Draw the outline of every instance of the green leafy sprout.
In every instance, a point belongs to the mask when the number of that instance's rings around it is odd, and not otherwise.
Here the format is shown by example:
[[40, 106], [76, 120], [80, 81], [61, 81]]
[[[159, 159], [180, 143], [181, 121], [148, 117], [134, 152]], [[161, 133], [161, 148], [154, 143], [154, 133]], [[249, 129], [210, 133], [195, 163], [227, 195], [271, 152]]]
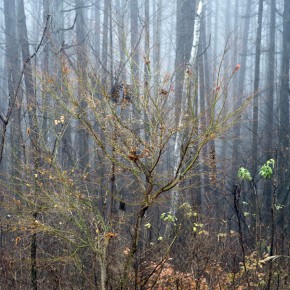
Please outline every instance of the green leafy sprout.
[[238, 178], [242, 180], [251, 181], [252, 179], [250, 172], [246, 168], [242, 167], [240, 169], [239, 167], [238, 174]]
[[260, 173], [259, 171], [260, 176], [264, 178], [265, 179], [271, 178], [272, 174], [273, 176], [273, 171], [275, 164], [275, 160], [273, 159], [271, 159], [267, 161], [261, 168]]
[[175, 223], [177, 220], [177, 218], [170, 212], [166, 213], [162, 213], [161, 215], [161, 219], [166, 222], [173, 223]]
[[[275, 160], [273, 159], [269, 159], [261, 168], [259, 174], [262, 178], [266, 179], [271, 178], [273, 174], [273, 170], [275, 165]], [[248, 181], [252, 181], [251, 172], [250, 174], [249, 170], [243, 167], [240, 167], [238, 171], [238, 178], [242, 180]]]

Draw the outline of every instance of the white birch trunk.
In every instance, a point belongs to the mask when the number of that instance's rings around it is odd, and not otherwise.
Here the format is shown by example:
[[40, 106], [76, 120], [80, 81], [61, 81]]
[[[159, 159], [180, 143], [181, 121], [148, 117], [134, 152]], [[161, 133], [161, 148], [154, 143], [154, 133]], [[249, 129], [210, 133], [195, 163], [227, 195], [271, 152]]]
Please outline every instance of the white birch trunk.
[[[181, 128], [187, 106], [189, 105], [188, 102], [187, 94], [189, 90], [191, 83], [191, 78], [192, 74], [191, 71], [194, 67], [196, 62], [199, 43], [200, 35], [200, 22], [202, 10], [204, 5], [204, 1], [200, 0], [198, 6], [196, 13], [194, 24], [193, 41], [191, 55], [189, 63], [186, 68], [185, 73], [183, 89], [182, 98], [181, 109], [181, 113], [179, 119], [174, 147], [174, 175], [177, 180], [181, 178], [181, 173], [180, 167], [181, 157], [182, 151], [181, 153], [183, 131]], [[177, 210], [178, 201], [179, 197], [179, 185], [174, 187], [172, 192], [171, 205], [171, 213], [175, 214]]]

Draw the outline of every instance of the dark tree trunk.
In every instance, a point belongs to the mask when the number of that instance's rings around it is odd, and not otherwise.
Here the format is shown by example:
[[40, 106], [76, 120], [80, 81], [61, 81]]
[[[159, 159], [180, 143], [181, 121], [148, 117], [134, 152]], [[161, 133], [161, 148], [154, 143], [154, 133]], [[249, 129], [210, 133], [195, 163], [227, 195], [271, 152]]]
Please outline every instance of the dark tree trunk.
[[259, 0], [258, 19], [258, 23], [256, 37], [256, 41], [255, 62], [254, 85], [254, 93], [255, 95], [253, 101], [253, 107], [252, 142], [252, 173], [254, 176], [257, 172], [258, 154], [258, 117], [259, 105], [258, 98], [259, 94], [260, 74], [260, 70], [261, 48], [261, 42], [262, 26], [263, 6], [264, 0]]
[[[39, 157], [39, 143], [38, 145], [39, 132], [36, 109], [37, 107], [37, 102], [35, 94], [34, 82], [32, 69], [32, 65], [31, 61], [26, 62], [30, 56], [28, 34], [27, 29], [25, 12], [24, 7], [24, 0], [18, 0], [18, 14], [19, 23], [18, 21], [19, 27], [19, 39], [21, 47], [22, 57], [23, 63], [27, 62], [24, 68], [24, 79], [26, 92], [27, 104], [29, 109], [28, 114], [30, 130], [30, 137], [32, 148], [35, 152], [35, 158]], [[45, 20], [44, 24], [48, 22]], [[33, 161], [36, 162], [36, 159]]]
[[[275, 55], [276, 33], [276, 0], [272, 0], [270, 7], [270, 16], [269, 35], [272, 35], [269, 39], [269, 45], [267, 65], [267, 73], [266, 77], [267, 85], [267, 90], [265, 95], [266, 99], [265, 125], [265, 138], [264, 155], [266, 160], [273, 158], [275, 153], [273, 141], [274, 136], [273, 132], [274, 128], [274, 96], [275, 92], [274, 88], [275, 84]], [[270, 183], [268, 183], [264, 190], [264, 211], [264, 218], [267, 224], [270, 220], [270, 216], [269, 211], [271, 207], [271, 197], [273, 189]]]
[[158, 89], [160, 78], [160, 62], [161, 42], [161, 24], [162, 10], [161, 8], [162, 4], [162, 0], [158, 0], [155, 4], [156, 1], [154, 0], [153, 4], [154, 6], [154, 17], [155, 15], [153, 26], [153, 43], [154, 47], [153, 56], [154, 79], [154, 93], [156, 94], [158, 93]]
[[271, 36], [269, 39], [269, 49], [268, 53], [267, 72], [267, 86], [268, 88], [266, 94], [266, 124], [267, 122], [266, 129], [266, 145], [265, 152], [267, 160], [273, 157], [272, 152], [273, 148], [273, 135], [274, 123], [273, 125], [274, 119], [274, 95], [275, 73], [275, 60], [276, 28], [276, 0], [272, 0], [270, 7], [270, 18], [269, 35]]
[[[31, 156], [32, 169], [35, 175], [37, 175], [40, 161], [41, 155], [39, 144], [39, 130], [37, 116], [37, 103], [34, 84], [32, 68], [32, 64], [30, 60], [29, 41], [27, 29], [26, 18], [23, 0], [18, 0], [18, 13], [19, 35], [19, 39], [21, 47], [22, 58], [24, 65], [23, 71], [28, 111], [28, 121], [30, 129], [29, 137], [31, 142]], [[31, 288], [36, 290], [38, 286], [37, 279], [37, 236], [34, 232], [31, 237], [30, 253], [31, 255]], [[38, 212], [37, 203], [36, 201], [33, 210], [33, 218], [36, 219]], [[38, 194], [37, 185], [35, 185], [33, 198], [36, 200], [37, 194]], [[47, 18], [45, 22], [47, 26]]]
[[176, 28], [176, 45], [175, 68], [175, 105], [175, 114], [176, 124], [178, 124], [179, 117], [181, 113], [182, 97], [184, 77], [185, 68], [189, 61], [192, 47], [193, 37], [194, 24], [196, 8], [196, 0], [185, 0], [183, 1], [177, 1]]
[[97, 0], [95, 6], [94, 10], [95, 24], [94, 43], [94, 48], [96, 56], [95, 59], [96, 70], [98, 71], [100, 67], [101, 46], [101, 37], [100, 39], [101, 31], [101, 9], [100, 4], [101, 6], [101, 0]]
[[[244, 91], [246, 72], [247, 57], [248, 47], [249, 31], [251, 20], [250, 13], [251, 15], [252, 0], [248, 0], [245, 10], [243, 30], [242, 45], [243, 45], [241, 53], [240, 64], [240, 70], [237, 72], [239, 77], [238, 80], [238, 87], [236, 99], [234, 100], [235, 106], [234, 104], [234, 109], [239, 108], [242, 104], [244, 97]], [[241, 166], [240, 150], [240, 146], [241, 141], [240, 137], [241, 131], [241, 123], [239, 119], [233, 129], [233, 142], [232, 157], [231, 174], [233, 179], [237, 178], [236, 177], [238, 168]], [[232, 181], [235, 182], [235, 180]]]
[[[262, 24], [263, 8], [264, 0], [259, 0], [258, 17], [258, 23], [256, 35], [255, 63], [254, 82], [254, 93], [255, 95], [253, 101], [253, 111], [252, 134], [252, 146], [251, 150], [252, 158], [252, 176], [255, 176], [257, 174], [259, 157], [258, 144], [258, 137], [259, 131], [258, 133], [259, 116], [258, 114], [259, 110], [259, 95], [260, 73], [261, 46], [262, 34]], [[254, 228], [256, 231], [255, 237], [257, 242], [260, 236], [260, 206], [258, 193], [251, 196], [251, 202], [252, 202], [255, 214]]]
[[126, 45], [125, 22], [125, 17], [126, 5], [124, 1], [125, 0], [117, 0], [116, 6], [118, 23], [118, 39], [119, 43], [120, 57], [119, 68], [117, 73], [118, 79], [117, 77], [117, 81], [120, 81], [126, 83], [126, 72], [125, 68], [126, 56], [126, 50], [127, 52]]
[[101, 77], [102, 81], [103, 89], [105, 89], [107, 85], [108, 65], [108, 49], [109, 37], [108, 39], [109, 31], [109, 15], [110, 1], [104, 1], [104, 6], [103, 31], [102, 50], [102, 60], [101, 58], [102, 64], [102, 75]]
[[20, 90], [18, 90], [18, 84], [20, 80], [20, 70], [19, 55], [20, 49], [17, 40], [17, 33], [16, 20], [17, 22], [15, 0], [9, 1], [5, 0], [4, 3], [5, 27], [5, 35], [6, 45], [5, 50], [7, 66], [8, 91], [9, 97], [9, 107], [12, 108], [11, 115], [12, 118], [11, 123], [12, 123], [11, 130], [11, 154], [12, 176], [19, 177], [19, 167], [21, 160], [21, 113], [22, 99], [20, 96]]
[[131, 45], [132, 61], [131, 59], [132, 66], [131, 64], [132, 70], [132, 83], [135, 87], [136, 91], [138, 91], [139, 71], [139, 41], [138, 16], [139, 12], [138, 5], [138, 0], [130, 0], [130, 9], [131, 29]]
[[[79, 111], [81, 115], [87, 115], [87, 106], [86, 97], [88, 93], [87, 67], [88, 63], [87, 58], [87, 38], [86, 34], [85, 21], [84, 4], [83, 0], [76, 0], [76, 10], [77, 14], [76, 29], [77, 53], [77, 63], [78, 85]], [[88, 171], [89, 159], [89, 140], [88, 135], [86, 131], [83, 127], [80, 121], [78, 119], [78, 131], [76, 143], [76, 147], [78, 150], [79, 168], [82, 170]]]
[[280, 213], [278, 222], [282, 233], [281, 250], [280, 255], [287, 254], [283, 247], [284, 239], [290, 233], [289, 218], [290, 205], [289, 201], [290, 183], [290, 178], [289, 173], [290, 171], [289, 151], [290, 140], [289, 131], [290, 128], [289, 123], [289, 96], [290, 92], [289, 87], [289, 73], [290, 51], [290, 1], [284, 1], [283, 26], [283, 46], [281, 66], [280, 85], [280, 97], [279, 134], [279, 142], [280, 150], [279, 167], [281, 168], [280, 181], [281, 186], [278, 193], [278, 203], [286, 206]]

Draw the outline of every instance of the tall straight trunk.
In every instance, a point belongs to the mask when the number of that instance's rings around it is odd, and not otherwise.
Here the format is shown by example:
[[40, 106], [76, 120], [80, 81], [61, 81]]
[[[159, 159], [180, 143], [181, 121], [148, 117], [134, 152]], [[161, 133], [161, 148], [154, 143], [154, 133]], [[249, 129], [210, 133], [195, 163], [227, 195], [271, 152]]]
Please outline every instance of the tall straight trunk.
[[144, 6], [145, 6], [144, 16], [145, 22], [145, 36], [144, 49], [145, 53], [144, 60], [144, 87], [145, 105], [144, 118], [145, 122], [144, 126], [145, 134], [144, 133], [146, 142], [148, 141], [149, 126], [148, 121], [148, 113], [147, 115], [148, 110], [149, 94], [150, 80], [151, 82], [150, 76], [151, 72], [150, 59], [150, 31], [149, 24], [150, 18], [149, 20], [150, 15], [149, 10], [149, 0], [145, 0]]
[[178, 124], [181, 112], [182, 102], [182, 96], [185, 72], [185, 68], [189, 61], [192, 47], [194, 24], [195, 19], [196, 1], [194, 0], [185, 0], [183, 1], [177, 1], [176, 24], [176, 44], [175, 67], [175, 115], [176, 125]]
[[138, 21], [139, 13], [138, 4], [138, 0], [130, 0], [130, 19], [131, 39], [131, 45], [132, 61], [131, 59], [132, 65], [131, 63], [132, 71], [132, 84], [135, 88], [136, 92], [138, 92], [138, 91], [139, 83], [138, 85], [139, 77], [139, 47], [138, 42], [139, 42], [138, 38], [139, 36]]
[[[57, 72], [56, 76], [59, 94], [61, 94], [61, 98], [67, 103], [70, 103], [67, 96], [68, 92], [68, 80], [66, 63], [65, 59], [65, 55], [63, 53], [63, 46], [65, 42], [64, 27], [64, 0], [58, 0], [55, 4], [53, 15], [54, 23], [53, 44], [57, 49], [58, 53], [55, 58], [53, 71]], [[65, 120], [65, 130], [59, 143], [59, 151], [58, 157], [63, 169], [67, 169], [71, 168], [74, 164], [75, 160], [75, 150], [72, 143], [72, 126], [69, 118], [68, 120]], [[58, 114], [57, 118], [61, 117]]]
[[[150, 28], [149, 23], [150, 19], [149, 0], [144, 0], [144, 33], [145, 31], [144, 38], [145, 36], [144, 43], [144, 55], [143, 59], [144, 63], [144, 108], [143, 116], [144, 120], [144, 133], [145, 141], [149, 143], [149, 129], [150, 131], [149, 125], [148, 112], [149, 106], [148, 108], [149, 100], [149, 89], [151, 80], [150, 51]], [[146, 251], [145, 247], [148, 239], [145, 232], [142, 240], [140, 240], [139, 247], [143, 249], [143, 253], [141, 259], [145, 259], [145, 255]], [[139, 268], [137, 265], [135, 268], [135, 285], [138, 285]], [[140, 264], [136, 256], [136, 265]]]
[[117, 0], [116, 4], [116, 8], [118, 23], [118, 34], [119, 48], [120, 58], [119, 69], [117, 77], [117, 81], [122, 80], [120, 81], [126, 83], [126, 72], [125, 68], [126, 56], [127, 47], [126, 49], [126, 42], [125, 23], [125, 19], [126, 3], [122, 0]]
[[[113, 160], [111, 166], [110, 187], [110, 200], [108, 210], [108, 216], [111, 221], [113, 215], [117, 212], [115, 196], [116, 192], [116, 165], [114, 161]], [[112, 89], [114, 84], [113, 75], [114, 75], [113, 68], [113, 23], [112, 16], [113, 18], [112, 11], [112, 0], [108, 0], [109, 4], [109, 18], [110, 22], [109, 26], [110, 52], [110, 88]], [[115, 149], [115, 145], [117, 141], [117, 131], [115, 122], [113, 126], [114, 126], [112, 134], [113, 143], [112, 148], [112, 158], [115, 159], [116, 157]], [[115, 104], [114, 103], [115, 107], [116, 112], [117, 114], [117, 105]]]
[[155, 0], [153, 1], [154, 12], [153, 33], [153, 46], [154, 44], [153, 57], [154, 77], [154, 93], [157, 94], [158, 92], [158, 87], [160, 79], [160, 62], [161, 42], [161, 32], [162, 6], [162, 0], [157, 0], [157, 4]]
[[[87, 109], [86, 94], [88, 82], [87, 77], [87, 43], [85, 26], [84, 0], [76, 0], [76, 10], [78, 15], [76, 23], [76, 29], [77, 51], [77, 63], [78, 85], [78, 95], [81, 114], [87, 114]], [[83, 127], [80, 120], [77, 122], [78, 132], [76, 140], [76, 146], [75, 146], [78, 150], [79, 168], [82, 170], [88, 171], [89, 159], [89, 140], [88, 135], [86, 131]]]
[[266, 100], [267, 98], [266, 107], [266, 123], [267, 121], [266, 130], [266, 146], [265, 150], [267, 160], [272, 157], [273, 136], [274, 106], [274, 94], [275, 72], [275, 60], [276, 28], [276, 0], [271, 0], [270, 11], [269, 41], [268, 61], [267, 64], [267, 83], [268, 89], [266, 93]]
[[[206, 29], [205, 24], [206, 26], [205, 20], [203, 17], [201, 20], [201, 37], [199, 45], [199, 54], [201, 55], [198, 61], [198, 73], [199, 71], [198, 77], [199, 83], [198, 81], [199, 87], [199, 105], [201, 117], [200, 124], [200, 126], [207, 126], [207, 115], [205, 114], [206, 110], [206, 97], [208, 92], [207, 88], [208, 82], [208, 76], [205, 74], [210, 72], [208, 70], [206, 73], [205, 63], [205, 59], [206, 51], [203, 55], [202, 52], [205, 51], [206, 44]], [[203, 173], [203, 188], [207, 188], [204, 190], [208, 190], [207, 186], [209, 181], [208, 177], [208, 173], [207, 171], [208, 169], [206, 160], [208, 157], [208, 150], [207, 145], [202, 149], [201, 154]]]
[[[6, 158], [5, 159], [6, 154], [3, 154], [4, 146], [5, 146], [5, 142], [1, 145], [2, 141], [0, 141], [0, 171], [1, 173], [6, 171], [6, 163], [7, 165]], [[8, 98], [2, 94], [0, 98], [0, 111], [2, 114], [6, 110], [8, 102]], [[2, 57], [0, 61], [0, 71], [3, 76], [7, 70], [7, 65], [6, 58]], [[3, 77], [2, 78], [0, 82], [0, 86], [3, 92], [7, 92], [8, 88], [7, 79]], [[1, 124], [0, 131], [0, 140], [5, 139], [5, 127], [8, 127], [4, 124]], [[1, 11], [0, 16], [0, 24], [3, 28], [5, 26], [4, 19], [4, 15]], [[4, 159], [1, 158], [5, 157], [4, 158]]]
[[[24, 78], [26, 93], [27, 103], [29, 108], [28, 113], [29, 122], [30, 130], [30, 137], [33, 148], [38, 156], [39, 146], [38, 142], [39, 134], [39, 130], [38, 125], [36, 107], [37, 109], [37, 102], [35, 94], [34, 82], [32, 69], [32, 65], [31, 61], [28, 61], [24, 68]], [[22, 55], [22, 59], [23, 63], [26, 62], [30, 55], [29, 47], [29, 43], [24, 5], [24, 0], [18, 0], [19, 37], [21, 48]]]
[[211, 0], [215, 2], [214, 19], [214, 31], [213, 46], [214, 64], [214, 71], [217, 67], [218, 63], [217, 63], [218, 45], [218, 35], [219, 17], [219, 10], [220, 6], [218, 2], [220, 1], [218, 0]]
[[[247, 55], [248, 47], [249, 31], [251, 19], [250, 17], [252, 4], [252, 0], [247, 0], [247, 4], [245, 9], [244, 20], [243, 30], [242, 43], [243, 46], [241, 51], [240, 66], [239, 76], [238, 83], [238, 87], [237, 94], [235, 102], [234, 109], [241, 107], [244, 97], [244, 90], [246, 73]], [[239, 145], [241, 141], [240, 137], [241, 131], [241, 122], [238, 120], [233, 129], [233, 140], [232, 159], [231, 157], [232, 162], [231, 167], [232, 177], [235, 178], [237, 174], [237, 170], [240, 165], [241, 160], [239, 157], [240, 153], [240, 149]]]
[[[206, 21], [201, 19], [202, 23], [201, 29], [202, 45], [202, 50], [204, 62], [205, 91], [206, 103], [205, 109], [207, 113], [206, 116], [206, 124], [208, 124], [210, 118], [215, 116], [209, 116], [210, 109], [212, 106], [211, 94], [210, 90], [211, 84], [211, 77], [210, 79], [211, 72], [211, 68], [209, 60], [211, 57], [211, 49], [208, 47], [209, 43], [209, 35], [211, 35], [211, 20]], [[216, 176], [216, 162], [215, 158], [216, 152], [215, 145], [215, 141], [211, 140], [207, 145], [207, 154], [209, 161], [209, 172], [210, 182], [213, 187], [215, 182]]]
[[[195, 111], [198, 115], [198, 107], [200, 112], [200, 116], [199, 127], [207, 126], [206, 106], [206, 100], [207, 88], [205, 72], [205, 63], [204, 54], [201, 53], [205, 48], [204, 44], [205, 38], [203, 34], [205, 31], [205, 22], [203, 17], [201, 20], [201, 37], [199, 45], [198, 54], [201, 55], [198, 61], [198, 78], [199, 98], [199, 102], [197, 107]], [[208, 188], [209, 183], [208, 168], [207, 164], [208, 154], [208, 144], [205, 145], [201, 151], [201, 155], [199, 159], [198, 169], [202, 172], [202, 177], [198, 176], [190, 180], [193, 184], [189, 185], [194, 189], [190, 189], [195, 192], [194, 200], [192, 202], [194, 207], [196, 211], [200, 211], [199, 206], [201, 206], [202, 200], [201, 198], [202, 194], [202, 189], [206, 195], [208, 194], [209, 186]], [[195, 186], [195, 182], [200, 182], [202, 186]]]
[[[34, 174], [37, 174], [39, 166], [41, 155], [40, 157], [39, 136], [39, 130], [37, 116], [37, 103], [34, 84], [32, 68], [32, 63], [28, 60], [30, 56], [29, 45], [29, 41], [27, 29], [26, 18], [23, 0], [18, 0], [17, 4], [18, 14], [19, 38], [21, 47], [22, 59], [25, 64], [23, 70], [24, 76], [25, 88], [28, 110], [28, 118], [30, 129], [30, 135], [29, 133], [31, 144], [31, 158], [33, 169]], [[32, 289], [37, 289], [37, 236], [35, 232], [31, 237], [30, 253], [31, 255], [31, 285]], [[36, 219], [38, 214], [38, 209], [36, 200], [38, 191], [37, 189], [37, 185], [35, 185], [34, 192], [35, 203], [35, 207], [33, 210], [33, 218]], [[47, 24], [47, 21], [43, 22]]]
[[5, 51], [7, 66], [8, 91], [9, 97], [9, 107], [13, 107], [11, 116], [13, 124], [11, 128], [11, 156], [12, 176], [19, 177], [19, 166], [21, 159], [21, 105], [22, 101], [20, 97], [19, 91], [17, 89], [17, 85], [20, 79], [19, 46], [17, 42], [16, 11], [15, 0], [9, 1], [5, 0], [4, 3], [5, 29], [5, 39], [6, 43], [5, 47]]
[[[43, 102], [42, 108], [43, 112], [42, 125], [43, 137], [45, 144], [47, 144], [49, 140], [49, 123], [48, 108], [50, 105], [51, 101], [51, 97], [48, 91], [47, 90], [48, 79], [51, 72], [51, 51], [50, 46], [51, 46], [49, 37], [50, 33], [50, 32], [49, 28], [44, 35], [44, 40], [46, 44], [43, 49], [43, 62], [42, 66], [43, 78], [43, 95], [42, 104]], [[46, 23], [47, 18], [50, 13], [49, 0], [43, 0], [43, 24]]]
[[[239, 54], [238, 40], [240, 28], [239, 27], [239, 20], [241, 17], [240, 12], [240, 8], [239, 4], [240, 0], [233, 1], [229, 0], [226, 5], [226, 10], [225, 14], [226, 22], [226, 28], [225, 28], [227, 32], [226, 37], [225, 47], [228, 51], [224, 54], [224, 70], [227, 74], [231, 70], [231, 66], [238, 64], [238, 52]], [[225, 103], [225, 108], [224, 115], [229, 110], [233, 109], [228, 99], [228, 96], [231, 95], [233, 99], [240, 97], [239, 86], [239, 80], [238, 75], [235, 75], [230, 85], [225, 88], [225, 94], [226, 98]], [[228, 139], [229, 134], [225, 134], [225, 138], [222, 139], [222, 146], [220, 156], [221, 161], [223, 162], [223, 171], [231, 165], [231, 161], [230, 155], [235, 153], [231, 152], [231, 143]], [[232, 173], [234, 177], [236, 174], [234, 170]], [[243, 46], [242, 51], [246, 51]], [[238, 133], [241, 128], [237, 128]], [[243, 41], [241, 45], [245, 45]], [[245, 17], [249, 17], [247, 14]], [[227, 172], [227, 174], [232, 175]], [[236, 137], [235, 135], [234, 141]]]
[[282, 169], [280, 174], [280, 184], [282, 185], [278, 193], [278, 202], [281, 204], [287, 206], [281, 211], [278, 223], [279, 226], [282, 230], [282, 239], [281, 252], [277, 254], [288, 255], [283, 246], [284, 244], [284, 238], [286, 234], [290, 232], [290, 226], [288, 221], [287, 223], [287, 214], [290, 210], [289, 194], [290, 190], [290, 180], [289, 171], [290, 173], [289, 148], [290, 143], [289, 134], [290, 127], [289, 120], [289, 73], [290, 51], [290, 1], [284, 1], [283, 26], [283, 46], [281, 66], [280, 83], [280, 89], [279, 94], [280, 98], [279, 133], [279, 140], [280, 150], [279, 167]]
[[[191, 47], [190, 52], [190, 57], [189, 62], [185, 68], [184, 75], [186, 71], [196, 67], [197, 56], [200, 38], [200, 26], [201, 16], [204, 4], [202, 0], [200, 0], [198, 6], [196, 13], [192, 11], [195, 16], [194, 28]], [[191, 96], [187, 94], [191, 91], [190, 88], [193, 84], [192, 83], [192, 78], [197, 76], [191, 76], [190, 75], [184, 79], [184, 83], [182, 87], [183, 88], [181, 105], [180, 112], [177, 125], [179, 128], [183, 121], [185, 114], [191, 110], [191, 112], [197, 107], [193, 99], [195, 94], [191, 92]], [[181, 132], [177, 130], [174, 146], [174, 175], [179, 178], [178, 169], [181, 159], [182, 150], [181, 146], [183, 137]], [[174, 215], [176, 212], [179, 199], [179, 187], [178, 185], [174, 187], [172, 192], [171, 205], [171, 211]]]
[[145, 24], [145, 34], [144, 49], [145, 53], [144, 58], [144, 82], [145, 92], [148, 88], [150, 75], [150, 31], [149, 24], [150, 18], [149, 20], [150, 15], [149, 10], [149, 0], [145, 0], [144, 6], [145, 6], [144, 14]]
[[[239, 35], [241, 30], [240, 27], [240, 19], [239, 15], [240, 7], [239, 2], [240, 4], [241, 0], [235, 0], [235, 8], [233, 24], [234, 36], [233, 42], [234, 40], [233, 49], [233, 63], [236, 64], [238, 63], [238, 51], [239, 47], [238, 36]], [[238, 87], [238, 78], [236, 77], [234, 77], [233, 83], [233, 87], [236, 88]], [[234, 90], [233, 94], [235, 95], [236, 93], [238, 96], [238, 92]]]
[[101, 36], [100, 38], [101, 32], [101, 9], [100, 4], [101, 6], [101, 0], [97, 0], [95, 5], [94, 12], [95, 24], [94, 43], [95, 54], [96, 54], [95, 61], [95, 65], [97, 72], [99, 69], [100, 65], [100, 61], [101, 49], [100, 51], [101, 43]]
[[[276, 33], [276, 0], [271, 0], [270, 10], [269, 41], [269, 45], [267, 65], [267, 72], [266, 79], [268, 88], [265, 95], [266, 99], [266, 109], [265, 120], [266, 124], [265, 133], [265, 138], [264, 155], [267, 161], [268, 160], [273, 157], [274, 152], [273, 147], [273, 142], [274, 134], [273, 136], [274, 124], [274, 100], [275, 68], [275, 55]], [[273, 191], [271, 184], [267, 182], [267, 185], [264, 190], [264, 211], [263, 209], [264, 214], [263, 217], [267, 224], [271, 218], [269, 211], [271, 208], [271, 203]]]
[[[226, 8], [224, 11], [224, 19], [226, 19], [224, 25], [225, 35], [224, 46], [224, 50], [228, 50], [230, 45], [230, 38], [232, 27], [230, 13], [231, 15], [231, 8], [232, 8], [231, 4], [231, 0], [227, 0], [226, 3]], [[222, 140], [221, 160], [223, 162], [224, 162], [227, 155], [228, 144], [226, 138]], [[230, 57], [228, 52], [224, 54], [223, 66], [225, 75], [228, 70], [228, 68], [230, 64]], [[228, 86], [225, 90], [225, 95], [227, 95], [229, 90]]]
[[280, 125], [279, 132], [279, 143], [281, 147], [284, 160], [287, 160], [289, 155], [288, 151], [289, 141], [289, 72], [290, 50], [290, 2], [284, 1], [283, 26], [283, 47], [281, 64], [280, 87], [280, 118], [279, 127]]
[[[201, 23], [201, 27], [200, 54], [200, 69], [199, 80], [203, 80], [203, 85], [204, 87], [200, 94], [200, 111], [202, 115], [204, 120], [201, 120], [201, 126], [208, 126], [211, 119], [214, 119], [214, 116], [211, 116], [212, 100], [212, 96], [210, 90], [211, 83], [210, 80], [210, 76], [211, 72], [210, 68], [209, 59], [211, 50], [207, 47], [208, 45], [208, 35], [210, 35], [210, 31], [208, 34], [208, 29], [210, 29], [210, 25], [211, 21], [209, 19], [206, 23], [206, 19], [202, 16]], [[204, 174], [204, 187], [205, 191], [216, 198], [216, 194], [215, 190], [216, 186], [216, 156], [215, 141], [211, 139], [204, 147], [202, 151]], [[218, 209], [218, 200], [214, 200], [213, 203], [215, 203]], [[220, 212], [219, 208], [216, 212]], [[201, 81], [199, 86], [202, 86]]]
[[110, 54], [109, 52], [110, 58], [110, 85], [111, 89], [113, 87], [114, 77], [114, 54], [113, 37], [113, 14], [112, 10], [113, 0], [107, 0], [109, 3], [109, 40]]
[[[187, 0], [183, 1], [177, 1], [176, 22], [176, 37], [175, 41], [176, 45], [175, 60], [175, 106], [174, 116], [177, 129], [183, 121], [184, 115], [194, 106], [193, 101], [187, 94], [191, 81], [186, 74], [187, 67], [190, 70], [196, 67], [196, 58], [199, 45], [200, 18], [196, 16], [196, 1]], [[181, 150], [182, 134], [178, 131], [173, 141], [174, 143], [173, 148], [173, 174], [176, 174], [181, 157]], [[179, 186], [176, 186], [172, 192], [171, 206], [171, 210], [174, 214], [176, 212], [179, 199]], [[201, 11], [203, 6], [203, 2], [199, 0], [199, 5], [201, 5]], [[197, 21], [199, 27], [196, 27]], [[193, 34], [195, 30], [196, 35]], [[191, 67], [188, 67], [189, 63]]]
[[[253, 101], [253, 110], [252, 133], [252, 146], [251, 150], [252, 158], [252, 169], [251, 171], [253, 176], [257, 175], [258, 163], [258, 134], [259, 114], [258, 116], [259, 108], [259, 97], [260, 71], [261, 47], [262, 24], [264, 0], [259, 0], [258, 17], [258, 22], [256, 36], [255, 64], [254, 81], [254, 93], [255, 95]], [[256, 230], [255, 237], [257, 243], [260, 236], [260, 214], [261, 216], [259, 197], [258, 193], [251, 196], [251, 203], [253, 204], [255, 215], [255, 221], [253, 221], [255, 232]]]
[[260, 70], [261, 48], [261, 42], [262, 26], [263, 8], [264, 0], [259, 0], [258, 17], [258, 23], [256, 37], [255, 63], [254, 84], [254, 91], [255, 95], [253, 101], [253, 112], [252, 135], [252, 173], [254, 176], [257, 172], [258, 154], [257, 145], [258, 147], [258, 116], [259, 106], [258, 97], [259, 93], [260, 75]]
[[[11, 190], [10, 195], [16, 194], [14, 195], [22, 194], [21, 185], [19, 184], [21, 179], [21, 123], [21, 118], [22, 96], [20, 95], [20, 91], [18, 87], [18, 83], [20, 80], [20, 71], [21, 67], [19, 61], [19, 44], [17, 41], [17, 23], [15, 0], [5, 0], [4, 3], [5, 37], [5, 51], [6, 73], [6, 77], [3, 77], [7, 80], [8, 86], [8, 106], [5, 118], [1, 113], [2, 127], [1, 154], [1, 161], [4, 147], [7, 143], [9, 141], [10, 156], [6, 160], [10, 163], [8, 165], [11, 169], [9, 173], [11, 177]], [[6, 140], [6, 131], [11, 135]], [[9, 241], [13, 238], [8, 234]]]
[[102, 65], [102, 75], [101, 77], [102, 81], [103, 89], [105, 88], [107, 84], [108, 64], [108, 51], [109, 37], [108, 39], [109, 31], [109, 3], [110, 5], [109, 1], [104, 1], [104, 5], [103, 24], [103, 30], [102, 49], [102, 59], [101, 57]]
[[[108, 61], [109, 39], [109, 15], [110, 5], [109, 1], [103, 1], [104, 5], [103, 7], [104, 11], [103, 12], [102, 31], [103, 31], [101, 47], [101, 86], [100, 92], [104, 90], [108, 90]], [[101, 188], [102, 210], [104, 214], [108, 214], [107, 201], [108, 197], [106, 187], [107, 189], [107, 181], [105, 177], [105, 164], [102, 160], [102, 155], [98, 156], [98, 161], [101, 166], [97, 165], [100, 169], [98, 173], [101, 178]], [[101, 128], [98, 128], [103, 139], [105, 140], [105, 136]], [[95, 125], [98, 126], [98, 124]]]

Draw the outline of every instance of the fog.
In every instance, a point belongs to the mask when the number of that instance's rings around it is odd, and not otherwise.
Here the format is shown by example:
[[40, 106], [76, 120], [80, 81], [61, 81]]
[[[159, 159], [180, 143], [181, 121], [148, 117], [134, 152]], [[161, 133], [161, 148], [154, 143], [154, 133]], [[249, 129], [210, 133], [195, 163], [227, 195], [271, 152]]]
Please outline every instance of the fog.
[[289, 212], [290, 208], [289, 115], [290, 7], [287, 0], [41, 0], [0, 0], [0, 251], [0, 289], [218, 289], [285, 289], [289, 287]]

